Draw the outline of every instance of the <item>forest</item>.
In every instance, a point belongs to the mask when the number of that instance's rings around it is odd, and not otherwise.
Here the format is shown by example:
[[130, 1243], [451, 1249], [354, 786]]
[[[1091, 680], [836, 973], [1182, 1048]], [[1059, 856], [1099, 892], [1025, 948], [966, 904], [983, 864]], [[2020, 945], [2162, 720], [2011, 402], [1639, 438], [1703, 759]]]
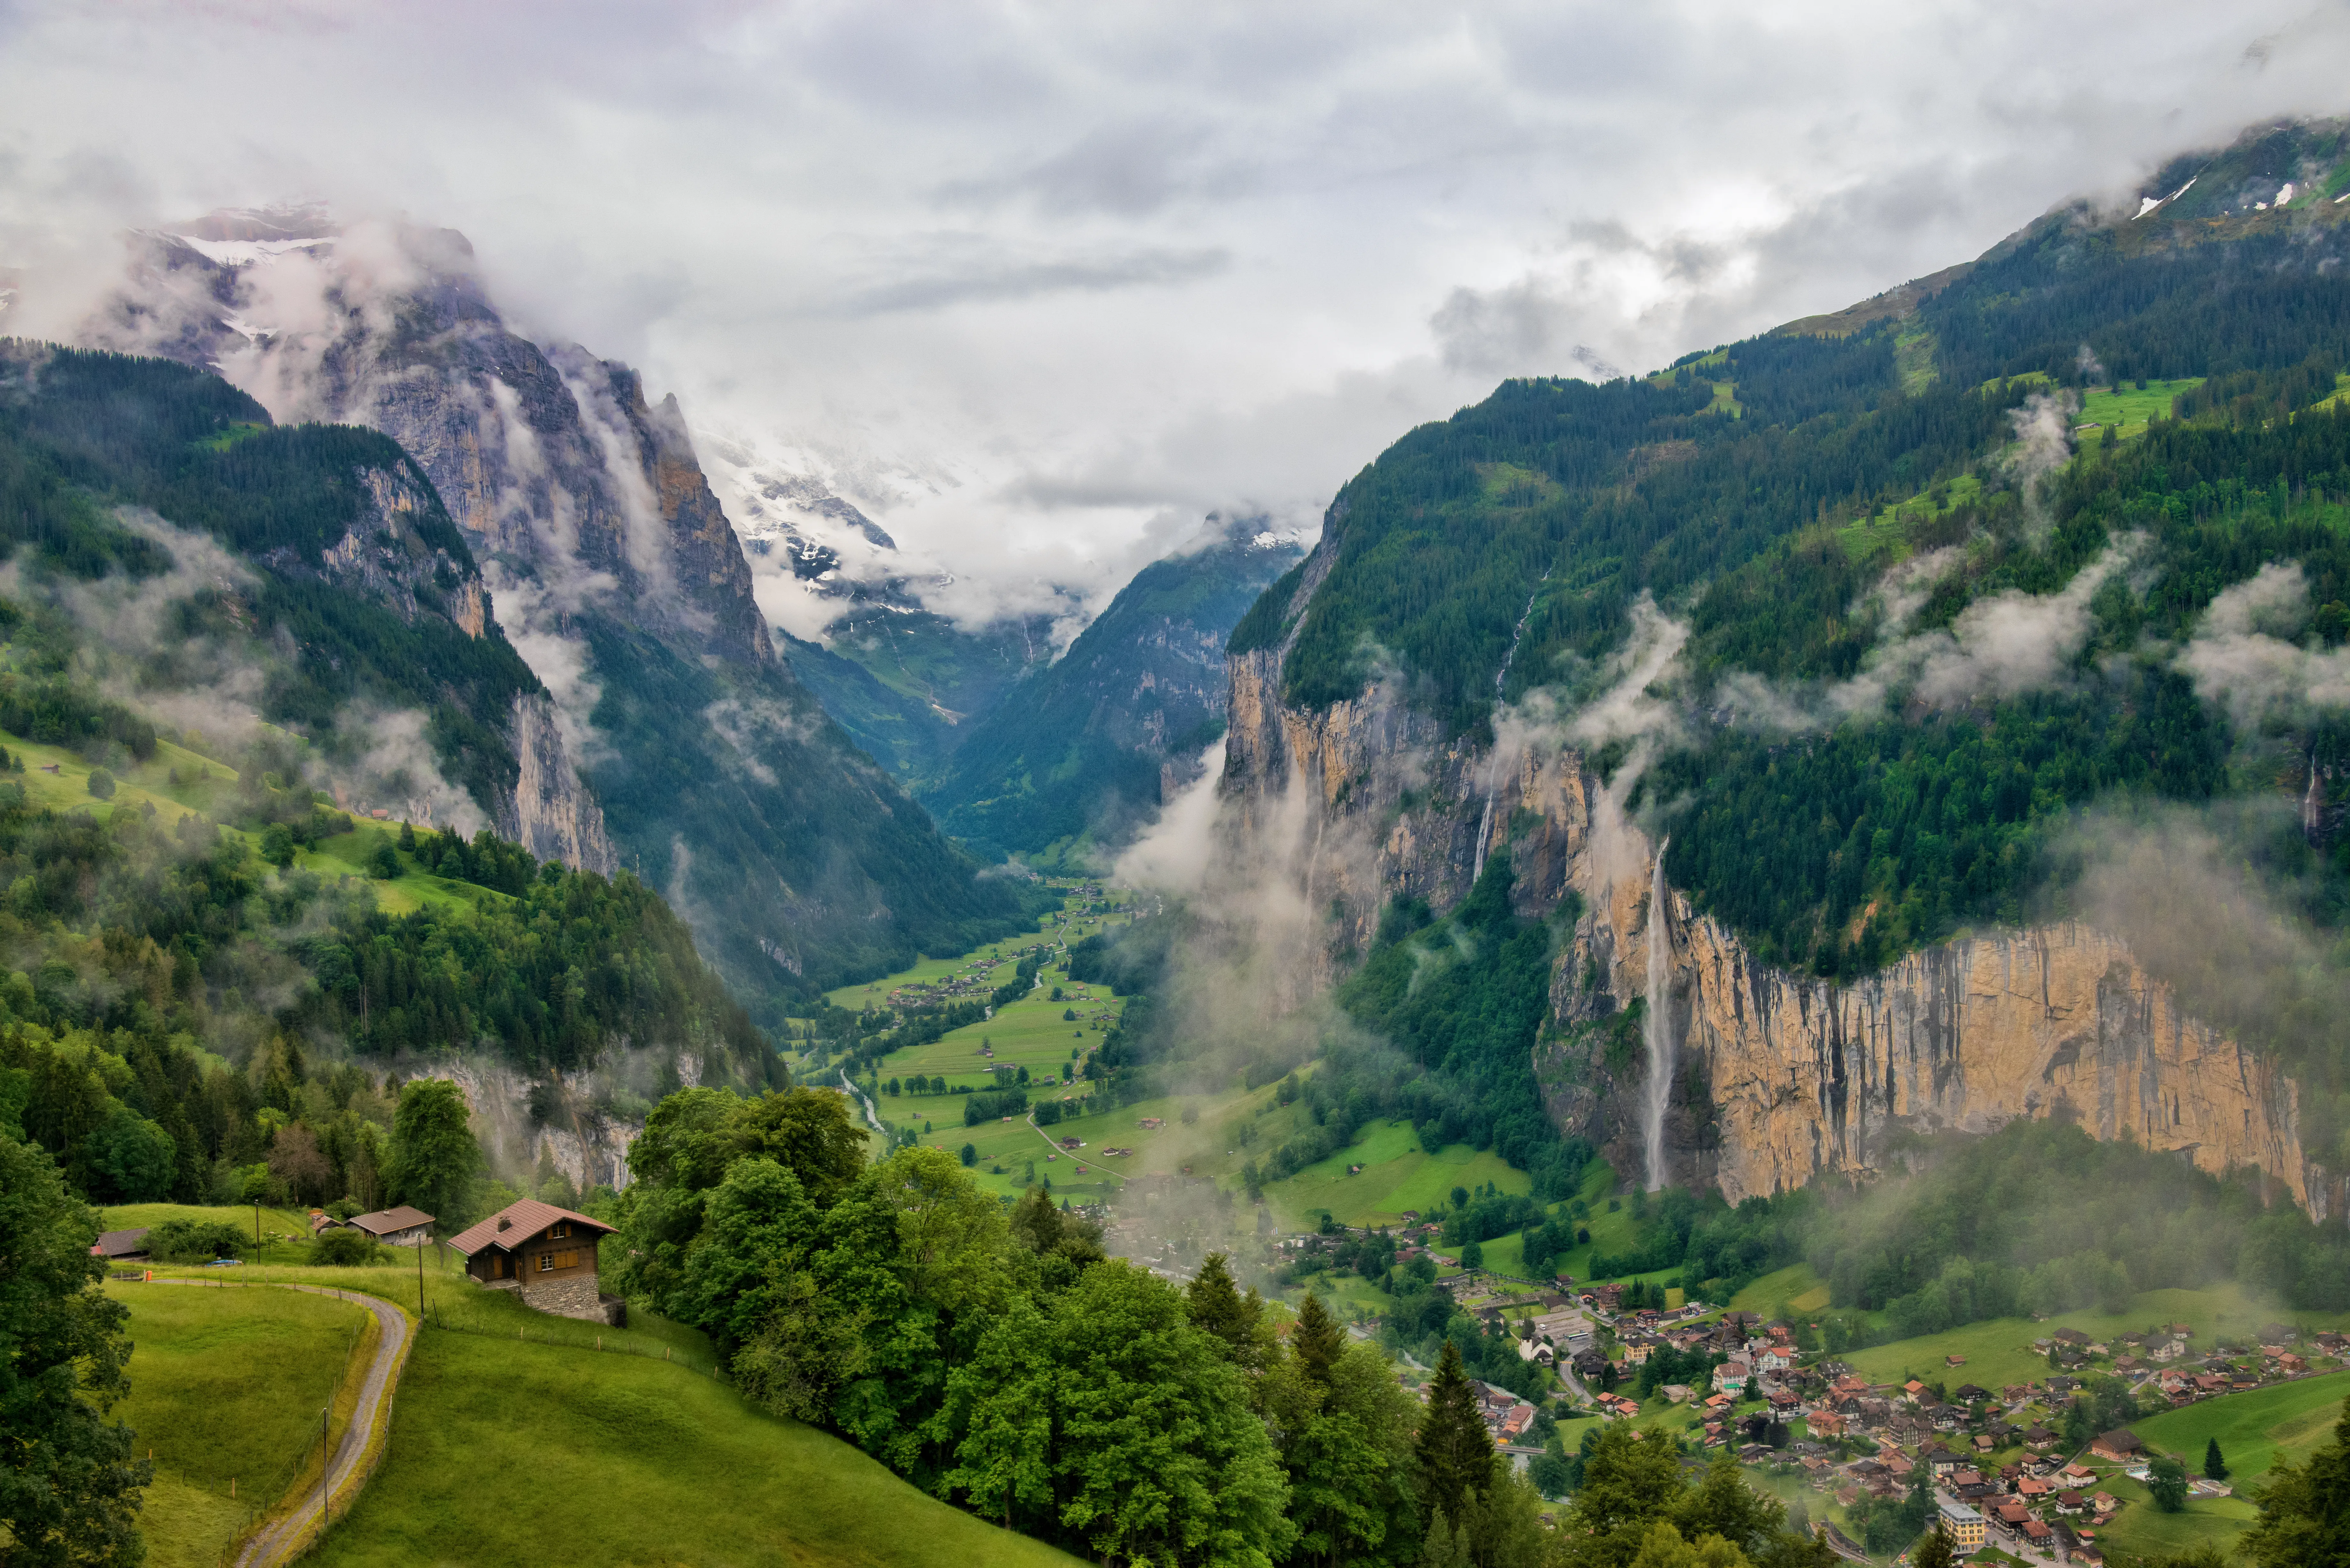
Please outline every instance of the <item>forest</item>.
[[1310, 1293], [1294, 1314], [1237, 1288], [1220, 1253], [1181, 1286], [1103, 1253], [1097, 1229], [1034, 1188], [1008, 1212], [941, 1149], [914, 1147], [870, 1164], [841, 1096], [796, 1089], [750, 1096], [691, 1088], [664, 1098], [629, 1156], [636, 1179], [616, 1201], [628, 1293], [712, 1334], [738, 1386], [761, 1405], [834, 1431], [922, 1488], [995, 1521], [1097, 1558], [1177, 1563], [1472, 1563], [1495, 1568], [1605, 1568], [1701, 1560], [1710, 1568], [1826, 1568], [1825, 1545], [1789, 1528], [1780, 1504], [1748, 1487], [1729, 1456], [1692, 1474], [1674, 1444], [1638, 1442], [1618, 1427], [1582, 1459], [1582, 1488], [1555, 1532], [1543, 1527], [1539, 1496], [1492, 1448], [1468, 1379], [1488, 1349], [1465, 1314], [1452, 1320], [1472, 1350], [1439, 1336], [1426, 1406], [1404, 1389], [1378, 1345], [1347, 1338], [1322, 1299]]

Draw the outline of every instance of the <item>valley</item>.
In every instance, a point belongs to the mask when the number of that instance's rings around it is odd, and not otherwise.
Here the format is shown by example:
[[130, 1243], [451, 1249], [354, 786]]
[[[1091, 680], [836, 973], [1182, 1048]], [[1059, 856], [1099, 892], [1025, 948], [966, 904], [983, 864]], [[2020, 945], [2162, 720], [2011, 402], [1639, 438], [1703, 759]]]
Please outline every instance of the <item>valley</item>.
[[[56, 336], [0, 340], [0, 1561], [202, 1565], [278, 1562], [1101, 1563], [1115, 1568], [1825, 1568], [1829, 1563], [2298, 1568], [2350, 1490], [2350, 120], [2291, 119], [2146, 166], [2134, 197], [2077, 197], [1940, 272], [1648, 369], [1489, 376], [1450, 416], [1397, 423], [1296, 528], [1295, 505], [1151, 504], [1079, 469], [980, 486], [975, 471], [701, 429], [635, 368], [524, 323], [548, 306], [455, 231], [300, 209], [230, 210], [139, 230]], [[928, 311], [914, 284], [833, 316]], [[1054, 289], [1114, 293], [1075, 264], [1038, 265]], [[948, 517], [982, 587], [940, 553]]]

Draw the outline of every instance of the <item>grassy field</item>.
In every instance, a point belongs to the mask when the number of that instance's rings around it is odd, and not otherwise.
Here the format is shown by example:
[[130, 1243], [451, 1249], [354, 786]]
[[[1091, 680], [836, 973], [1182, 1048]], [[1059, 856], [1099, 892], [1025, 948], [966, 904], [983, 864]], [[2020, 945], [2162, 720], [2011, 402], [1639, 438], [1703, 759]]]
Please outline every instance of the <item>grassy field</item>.
[[[1399, 1223], [1407, 1211], [1430, 1216], [1450, 1207], [1450, 1192], [1455, 1186], [1476, 1189], [1490, 1181], [1503, 1192], [1523, 1194], [1530, 1190], [1530, 1179], [1491, 1152], [1459, 1144], [1430, 1151], [1421, 1147], [1409, 1122], [1374, 1123], [1350, 1146], [1283, 1180], [1268, 1183], [1263, 1190], [1278, 1220], [1288, 1229], [1310, 1229], [1319, 1212], [1327, 1210], [1339, 1223], [1357, 1226]], [[1350, 1166], [1364, 1168], [1350, 1176]]]
[[2168, 417], [2172, 399], [2201, 384], [2202, 377], [2168, 380], [2149, 380], [2143, 390], [2130, 384], [2087, 390], [2076, 422], [2116, 426], [2119, 438], [2125, 441], [2144, 433], [2149, 417]]
[[387, 1459], [346, 1519], [336, 1523], [313, 1561], [336, 1568], [430, 1563], [560, 1563], [573, 1568], [608, 1564], [967, 1564], [976, 1568], [1076, 1563], [1076, 1560], [932, 1501], [843, 1442], [750, 1407], [726, 1386], [672, 1366], [426, 1330], [413, 1352], [398, 1397]]
[[[2073, 1327], [2101, 1340], [2160, 1323], [2183, 1322], [2192, 1324], [2199, 1348], [2220, 1337], [2242, 1338], [2280, 1315], [2280, 1310], [2232, 1284], [2202, 1291], [2165, 1290], [2135, 1296], [2127, 1312], [2111, 1315], [2090, 1312], [2064, 1313], [2039, 1322], [2020, 1318], [1973, 1324], [1944, 1333], [1852, 1352], [1846, 1357], [1859, 1374], [1879, 1383], [1914, 1376], [1930, 1381], [1945, 1377], [1991, 1386], [2043, 1376], [2048, 1371], [2045, 1357], [2032, 1351], [2031, 1344], [2060, 1327]], [[2334, 1326], [2341, 1314], [2284, 1314], [2309, 1328]], [[1948, 1368], [1944, 1358], [1953, 1354], [1967, 1357], [1963, 1369]]]
[[663, 1360], [705, 1371], [716, 1364], [706, 1339], [696, 1332], [645, 1313], [631, 1313], [628, 1328], [619, 1329], [537, 1313], [521, 1304], [512, 1293], [483, 1289], [464, 1275], [461, 1259], [429, 1247], [421, 1260], [404, 1249], [391, 1249], [395, 1261], [380, 1265], [338, 1268], [265, 1261], [227, 1270], [155, 1267], [156, 1274], [266, 1283], [295, 1282], [344, 1289], [383, 1297], [414, 1314], [421, 1285], [424, 1320], [438, 1329], [477, 1334], [507, 1343], [528, 1342]]
[[1795, 1264], [1759, 1278], [1739, 1291], [1728, 1304], [1735, 1310], [1769, 1314], [1776, 1312], [1783, 1303], [1801, 1312], [1819, 1311], [1829, 1306], [1829, 1292], [1807, 1264]]
[[[152, 805], [161, 822], [173, 825], [185, 815], [224, 813], [234, 805], [235, 770], [187, 748], [160, 740], [153, 757], [110, 773], [117, 782], [112, 799], [101, 802], [88, 793], [93, 766], [69, 749], [36, 743], [0, 731], [0, 743], [23, 761], [24, 773], [8, 776], [24, 786], [31, 803], [60, 812], [82, 809], [109, 821], [115, 810], [140, 811]], [[420, 872], [411, 858], [403, 857], [401, 876], [372, 884], [381, 907], [393, 915], [410, 913], [428, 903], [458, 904], [504, 898], [506, 895]], [[330, 880], [344, 876], [367, 878], [366, 859], [379, 833], [396, 832], [398, 824], [367, 824], [297, 854], [296, 864]], [[241, 834], [257, 846], [257, 834]]]
[[2330, 1438], [2350, 1392], [2350, 1370], [2281, 1384], [2189, 1406], [2135, 1423], [2133, 1428], [2147, 1444], [2186, 1459], [2191, 1473], [2199, 1473], [2208, 1440], [2217, 1437], [2231, 1473], [2231, 1484], [2240, 1486], [2266, 1473], [2280, 1457], [2300, 1459]]
[[[235, 1225], [251, 1248], [256, 1227], [256, 1210], [251, 1205], [221, 1207], [161, 1203], [110, 1206], [100, 1210], [102, 1228], [109, 1231], [150, 1227], [175, 1220]], [[247, 1252], [248, 1257], [283, 1262], [298, 1262], [310, 1235], [307, 1210], [263, 1206], [257, 1213], [262, 1244]]]
[[293, 1291], [201, 1289], [139, 1284], [108, 1284], [107, 1293], [130, 1309], [130, 1395], [113, 1413], [137, 1433], [137, 1452], [153, 1457], [156, 1470], [139, 1522], [156, 1568], [210, 1568], [256, 1511], [266, 1511], [305, 1471], [315, 1480], [320, 1411], [332, 1398], [356, 1346], [370, 1339], [371, 1316], [350, 1303]]

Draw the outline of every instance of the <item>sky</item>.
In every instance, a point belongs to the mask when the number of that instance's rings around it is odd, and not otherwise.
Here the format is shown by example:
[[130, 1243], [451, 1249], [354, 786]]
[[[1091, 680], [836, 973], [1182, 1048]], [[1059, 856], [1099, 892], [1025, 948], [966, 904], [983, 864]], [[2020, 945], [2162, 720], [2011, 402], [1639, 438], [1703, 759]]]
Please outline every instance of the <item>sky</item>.
[[1503, 376], [1638, 371], [1966, 260], [2068, 196], [2118, 202], [2165, 158], [2272, 117], [2350, 111], [2350, 7], [2251, 1], [2101, 6], [2032, 3], [1382, 5], [662, 4], [0, 3], [0, 266], [99, 275], [120, 231], [234, 207], [299, 201], [463, 229], [517, 326], [638, 364], [710, 442], [820, 481], [882, 523], [916, 564], [956, 578], [932, 602], [968, 619], [1047, 605], [1058, 587], [1097, 605], [1137, 567], [1219, 511], [1312, 534], [1336, 489], [1407, 429], [1482, 398]]

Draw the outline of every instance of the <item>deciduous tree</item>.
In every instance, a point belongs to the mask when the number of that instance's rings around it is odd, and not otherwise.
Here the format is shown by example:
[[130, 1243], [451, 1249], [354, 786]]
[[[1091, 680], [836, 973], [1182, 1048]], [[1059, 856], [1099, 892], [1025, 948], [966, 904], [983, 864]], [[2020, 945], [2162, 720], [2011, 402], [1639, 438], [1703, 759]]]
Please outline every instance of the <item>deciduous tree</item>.
[[132, 1348], [123, 1334], [128, 1310], [96, 1289], [104, 1267], [88, 1251], [98, 1233], [97, 1215], [71, 1198], [53, 1160], [41, 1149], [0, 1133], [0, 1563], [130, 1565], [142, 1561], [143, 1544], [133, 1524], [152, 1466], [133, 1457], [132, 1434], [104, 1414], [128, 1390], [123, 1372]]

